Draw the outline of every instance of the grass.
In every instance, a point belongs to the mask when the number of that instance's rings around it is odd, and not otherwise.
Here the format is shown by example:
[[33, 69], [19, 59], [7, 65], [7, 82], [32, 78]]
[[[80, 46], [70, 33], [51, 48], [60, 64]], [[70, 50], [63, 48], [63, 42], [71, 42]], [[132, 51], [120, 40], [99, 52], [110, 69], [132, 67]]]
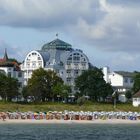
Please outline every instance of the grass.
[[24, 111], [40, 111], [44, 112], [51, 111], [62, 111], [66, 110], [77, 111], [108, 111], [135, 111], [140, 112], [140, 107], [133, 107], [131, 103], [127, 104], [129, 103], [123, 104], [117, 103], [116, 109], [113, 108], [113, 104], [109, 103], [85, 103], [84, 105], [80, 106], [76, 104], [71, 104], [55, 103], [49, 103], [31, 104], [24, 104], [14, 103], [0, 102], [0, 111], [11, 111], [11, 112], [19, 110], [18, 111], [26, 112]]

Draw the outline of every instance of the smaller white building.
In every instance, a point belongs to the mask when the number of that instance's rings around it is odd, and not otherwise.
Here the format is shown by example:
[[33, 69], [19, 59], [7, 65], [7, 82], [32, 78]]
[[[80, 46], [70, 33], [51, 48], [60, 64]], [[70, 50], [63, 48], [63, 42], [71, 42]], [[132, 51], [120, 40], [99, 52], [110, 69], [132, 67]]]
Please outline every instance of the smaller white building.
[[119, 97], [119, 101], [124, 102], [128, 101], [127, 100], [127, 98], [125, 96], [126, 91], [130, 90], [133, 86], [134, 82], [133, 78], [133, 74], [132, 72], [118, 71], [110, 72], [109, 68], [108, 67], [104, 67], [103, 69], [104, 79], [106, 82], [111, 84], [114, 90], [116, 90], [119, 94], [118, 99]]
[[0, 72], [10, 77], [17, 79], [19, 84], [22, 89], [23, 86], [23, 73], [20, 68], [18, 63], [13, 59], [9, 59], [7, 53], [5, 49], [5, 53], [3, 58], [1, 59], [0, 60]]
[[140, 104], [140, 91], [138, 91], [133, 97], [133, 105], [134, 107], [138, 107]]

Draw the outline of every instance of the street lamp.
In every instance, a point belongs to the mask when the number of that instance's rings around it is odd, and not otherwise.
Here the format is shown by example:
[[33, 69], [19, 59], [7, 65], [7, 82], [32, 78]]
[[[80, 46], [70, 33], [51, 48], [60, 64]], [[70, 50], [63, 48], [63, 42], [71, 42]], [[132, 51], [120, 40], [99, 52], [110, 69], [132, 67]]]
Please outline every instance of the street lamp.
[[116, 109], [116, 100], [117, 90], [115, 90], [112, 95], [112, 96], [114, 99], [114, 109]]

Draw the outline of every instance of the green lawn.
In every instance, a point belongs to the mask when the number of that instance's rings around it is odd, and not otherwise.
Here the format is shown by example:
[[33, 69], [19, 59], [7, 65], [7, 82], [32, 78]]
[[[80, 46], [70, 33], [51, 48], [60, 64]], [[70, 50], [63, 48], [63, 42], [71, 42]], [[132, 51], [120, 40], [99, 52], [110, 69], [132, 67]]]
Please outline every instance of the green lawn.
[[113, 104], [109, 103], [111, 104], [103, 103], [88, 103], [81, 106], [80, 106], [76, 104], [72, 105], [73, 104], [54, 103], [50, 103], [36, 104], [22, 104], [12, 103], [8, 103], [0, 102], [0, 111], [17, 111], [17, 110], [25, 112], [23, 111], [44, 111], [42, 112], [49, 111], [62, 111], [66, 110], [77, 111], [82, 111], [80, 110], [85, 111], [136, 111], [140, 112], [140, 107], [133, 107], [132, 104], [117, 104], [117, 105], [116, 109], [113, 108]]

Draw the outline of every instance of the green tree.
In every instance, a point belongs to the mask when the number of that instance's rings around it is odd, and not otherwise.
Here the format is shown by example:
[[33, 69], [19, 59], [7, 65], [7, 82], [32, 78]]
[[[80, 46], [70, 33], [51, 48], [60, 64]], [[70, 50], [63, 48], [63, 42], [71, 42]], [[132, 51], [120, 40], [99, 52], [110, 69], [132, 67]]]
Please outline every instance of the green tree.
[[111, 84], [106, 83], [104, 79], [103, 78], [103, 74], [101, 70], [102, 69], [95, 68], [93, 69], [91, 69], [84, 72], [75, 80], [76, 86], [79, 89], [81, 97], [83, 95], [90, 96], [91, 99], [97, 101], [99, 101], [101, 98], [104, 99], [109, 95], [111, 95], [113, 91], [111, 86], [109, 85]]
[[71, 94], [71, 87], [69, 85], [65, 85], [64, 83], [62, 90], [63, 89], [61, 93], [62, 100], [66, 102], [67, 102], [67, 98], [69, 94], [70, 92]]
[[132, 97], [132, 92], [133, 91], [130, 90], [126, 91], [125, 95], [127, 99], [131, 99]]
[[61, 96], [62, 90], [63, 92], [63, 87], [61, 83], [57, 83], [57, 84], [53, 86], [52, 90], [54, 98], [55, 97], [56, 97], [60, 98]]
[[134, 77], [134, 81], [133, 88], [132, 89], [134, 93], [138, 92], [140, 89], [140, 72], [135, 72]]
[[29, 90], [28, 86], [24, 86], [22, 89], [22, 95], [25, 101], [27, 101], [27, 97], [31, 95], [29, 91]]
[[34, 96], [36, 102], [37, 101], [44, 101], [47, 99], [45, 98], [54, 100], [55, 96], [55, 95], [52, 90], [55, 85], [57, 85], [57, 83], [63, 83], [62, 79], [59, 77], [57, 75], [54, 71], [49, 70], [49, 71], [44, 70], [43, 68], [40, 68], [34, 71], [33, 72], [31, 79], [29, 79], [28, 84], [28, 89], [30, 93], [30, 95]]
[[82, 96], [77, 99], [77, 103], [79, 106], [83, 105], [86, 101], [86, 100], [85, 96]]
[[69, 94], [71, 90], [71, 87], [67, 85], [60, 83], [59, 83], [53, 87], [53, 92], [55, 96], [60, 97], [63, 101], [68, 102], [66, 101]]
[[3, 99], [7, 101], [7, 100], [10, 101], [11, 101], [12, 98], [16, 96], [18, 96], [19, 92], [17, 91], [19, 91], [19, 87], [18, 80], [14, 78], [10, 77], [8, 77], [5, 75], [1, 73], [0, 74], [0, 95]]
[[41, 69], [38, 69], [34, 71], [33, 72], [31, 79], [28, 80], [28, 86], [27, 84], [28, 90], [28, 91], [30, 94], [30, 96], [34, 96], [35, 100], [35, 101], [39, 101], [43, 100], [44, 101], [45, 99], [46, 89], [47, 91], [46, 86], [46, 80], [47, 82], [46, 75], [46, 71], [44, 69], [40, 68]]
[[47, 79], [48, 77], [47, 82], [47, 90], [49, 91], [47, 91], [49, 95], [49, 96], [52, 100], [53, 102], [54, 100], [55, 99], [57, 95], [53, 92], [53, 88], [58, 84], [63, 84], [63, 80], [59, 77], [57, 75], [54, 71], [49, 71], [51, 70], [47, 71]]
[[11, 101], [11, 99], [18, 96], [19, 94], [19, 84], [17, 79], [11, 77], [7, 77], [7, 89], [6, 87], [7, 93], [7, 100], [10, 101]]
[[6, 100], [7, 94], [6, 90], [7, 86], [7, 79], [6, 81], [7, 77], [5, 74], [1, 73], [0, 74], [0, 96], [4, 99]]

